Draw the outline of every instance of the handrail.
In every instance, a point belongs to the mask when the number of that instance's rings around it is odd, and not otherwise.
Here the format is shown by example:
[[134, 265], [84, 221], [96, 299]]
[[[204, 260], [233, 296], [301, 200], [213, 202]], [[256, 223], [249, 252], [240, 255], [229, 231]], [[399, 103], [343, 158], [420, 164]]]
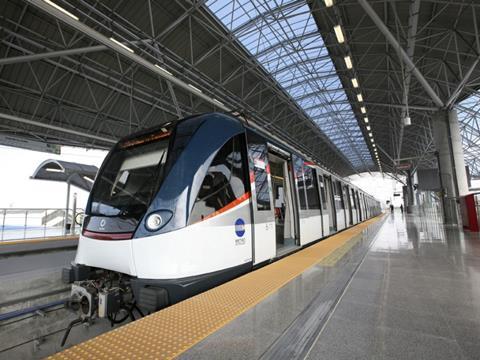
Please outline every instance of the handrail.
[[69, 209], [67, 215], [65, 208], [0, 208], [0, 241], [9, 240], [18, 240], [34, 238], [45, 238], [50, 236], [67, 235], [79, 233], [80, 227], [75, 227], [73, 223], [77, 214], [85, 211], [82, 209], [78, 209], [74, 207], [74, 209]]

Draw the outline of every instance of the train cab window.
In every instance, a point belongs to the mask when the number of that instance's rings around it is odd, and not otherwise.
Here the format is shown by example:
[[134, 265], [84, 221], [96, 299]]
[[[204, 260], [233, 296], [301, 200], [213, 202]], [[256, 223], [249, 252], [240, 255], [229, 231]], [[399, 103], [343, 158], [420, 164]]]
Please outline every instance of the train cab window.
[[90, 215], [105, 216], [120, 216], [138, 221], [145, 212], [157, 190], [163, 175], [164, 165], [166, 161], [169, 141], [167, 135], [149, 134], [143, 138], [134, 139], [118, 145], [108, 158], [99, 173], [91, 194], [91, 204], [89, 210]]
[[316, 178], [316, 171], [307, 165], [304, 165], [304, 175], [306, 191], [307, 199], [307, 205], [309, 210], [316, 209], [320, 209], [320, 202], [317, 183]]
[[189, 223], [194, 223], [202, 220], [223, 208], [237, 199], [245, 195], [246, 188], [243, 162], [242, 155], [242, 141], [244, 134], [235, 137], [228, 141], [217, 153], [209, 167], [199, 191], [189, 219]]
[[294, 156], [294, 162], [293, 160], [295, 178], [297, 187], [300, 209], [304, 210], [308, 209], [307, 205], [306, 196], [306, 182], [304, 174], [304, 160], [298, 156]]

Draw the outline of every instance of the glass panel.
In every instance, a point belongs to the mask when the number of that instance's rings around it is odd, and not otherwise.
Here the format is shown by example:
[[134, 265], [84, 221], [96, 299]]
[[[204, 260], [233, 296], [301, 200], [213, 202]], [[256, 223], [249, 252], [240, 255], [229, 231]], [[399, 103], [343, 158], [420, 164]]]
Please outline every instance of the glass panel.
[[261, 211], [271, 210], [270, 195], [270, 191], [268, 179], [268, 173], [267, 171], [268, 167], [267, 146], [264, 140], [259, 136], [254, 133], [249, 133], [248, 138], [248, 151], [249, 155], [250, 169], [253, 169], [253, 173], [255, 186], [257, 209]]
[[320, 186], [321, 198], [322, 204], [322, 208], [323, 210], [327, 210], [327, 202], [330, 200], [327, 198], [326, 185], [324, 182], [324, 179], [322, 175], [319, 175], [318, 177]]
[[218, 152], [210, 165], [199, 192], [195, 203], [189, 218], [189, 223], [194, 223], [202, 220], [220, 210], [245, 194], [245, 178], [242, 160], [241, 145], [241, 138], [245, 135], [239, 135], [228, 141]]
[[143, 216], [159, 186], [162, 176], [162, 171], [166, 160], [169, 141], [164, 133], [162, 138], [155, 140], [154, 136], [131, 140], [113, 150], [98, 176], [92, 191], [90, 214], [102, 216], [120, 216], [138, 220]]
[[340, 182], [339, 181], [335, 181], [334, 184], [334, 188], [335, 194], [334, 192], [335, 207], [337, 211], [343, 209], [344, 209], [344, 203], [342, 193], [342, 186]]
[[216, 16], [233, 38], [240, 42], [243, 46], [277, 82], [331, 140], [356, 168], [373, 167], [373, 162], [362, 132], [342, 85], [308, 3], [304, 1], [288, 0], [258, 2], [254, 0], [206, 0], [207, 8]]
[[307, 205], [306, 196], [306, 189], [304, 173], [304, 160], [299, 157], [294, 155], [293, 158], [294, 171], [297, 190], [297, 194], [299, 199], [300, 209], [304, 210], [308, 209]]
[[314, 170], [307, 165], [304, 165], [304, 175], [306, 188], [307, 202], [308, 209], [320, 209], [320, 203], [317, 183]]

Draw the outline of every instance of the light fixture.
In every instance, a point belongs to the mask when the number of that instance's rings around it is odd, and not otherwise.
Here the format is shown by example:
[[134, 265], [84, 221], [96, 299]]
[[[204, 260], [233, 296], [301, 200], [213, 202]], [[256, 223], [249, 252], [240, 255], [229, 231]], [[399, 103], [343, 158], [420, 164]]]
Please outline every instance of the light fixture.
[[192, 84], [188, 84], [189, 87], [198, 92], [202, 93], [202, 90], [201, 90], [193, 85]]
[[357, 99], [359, 102], [363, 102], [363, 98], [362, 94], [357, 94]]
[[173, 76], [173, 74], [164, 68], [157, 64], [155, 64], [155, 68], [156, 67], [162, 71], [163, 72], [169, 75]]
[[367, 131], [370, 131], [371, 129], [371, 127], [367, 125], [366, 128]]
[[152, 232], [160, 230], [163, 227], [169, 222], [172, 217], [173, 213], [171, 211], [167, 210], [160, 210], [147, 216], [146, 220], [145, 221], [145, 226], [148, 231], [152, 231]]
[[351, 81], [354, 88], [358, 88], [359, 85], [357, 80], [356, 78], [352, 78]]
[[344, 59], [347, 69], [352, 69], [353, 66], [350, 56], [346, 56], [345, 58], [344, 56]]
[[[375, 149], [376, 146], [374, 143], [373, 146]], [[377, 151], [377, 149], [376, 149], [373, 150]]]
[[406, 116], [405, 116], [403, 120], [404, 122], [404, 126], [408, 126], [411, 125], [411, 119], [408, 115]]
[[45, 171], [50, 172], [54, 172], [63, 173], [64, 171], [63, 169], [57, 168], [46, 168]]
[[372, 139], [373, 135], [370, 131], [369, 136], [370, 137], [371, 137]]
[[62, 12], [68, 16], [78, 21], [79, 19], [79, 18], [68, 11], [60, 6], [49, 0], [44, 0], [44, 2], [50, 5], [58, 10]]
[[145, 224], [148, 230], [153, 231], [159, 230], [162, 226], [163, 224], [163, 220], [160, 214], [154, 213], [148, 217]]
[[118, 45], [122, 47], [128, 51], [132, 53], [134, 53], [134, 50], [125, 45], [119, 41], [112, 37], [110, 37], [110, 40]]
[[364, 121], [365, 123], [369, 123], [369, 121], [368, 117], [364, 117]]
[[363, 105], [360, 109], [361, 113], [364, 114], [366, 113], [366, 109]]
[[374, 139], [372, 138], [370, 139], [372, 143], [374, 143]]
[[333, 0], [324, 0], [325, 6], [328, 7], [332, 7], [333, 5]]
[[342, 25], [336, 25], [335, 27], [334, 25], [334, 30], [338, 43], [344, 43], [345, 39], [344, 38], [343, 32], [341, 26]]

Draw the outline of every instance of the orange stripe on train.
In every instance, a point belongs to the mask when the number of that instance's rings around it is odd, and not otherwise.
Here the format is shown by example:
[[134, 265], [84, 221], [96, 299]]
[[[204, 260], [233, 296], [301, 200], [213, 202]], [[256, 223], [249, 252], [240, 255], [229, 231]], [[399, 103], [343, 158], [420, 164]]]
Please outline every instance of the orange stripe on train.
[[220, 209], [202, 218], [202, 221], [212, 218], [215, 216], [219, 215], [224, 212], [225, 212], [230, 209], [231, 209], [240, 204], [246, 200], [250, 198], [250, 192], [246, 192], [241, 196], [226, 205]]

